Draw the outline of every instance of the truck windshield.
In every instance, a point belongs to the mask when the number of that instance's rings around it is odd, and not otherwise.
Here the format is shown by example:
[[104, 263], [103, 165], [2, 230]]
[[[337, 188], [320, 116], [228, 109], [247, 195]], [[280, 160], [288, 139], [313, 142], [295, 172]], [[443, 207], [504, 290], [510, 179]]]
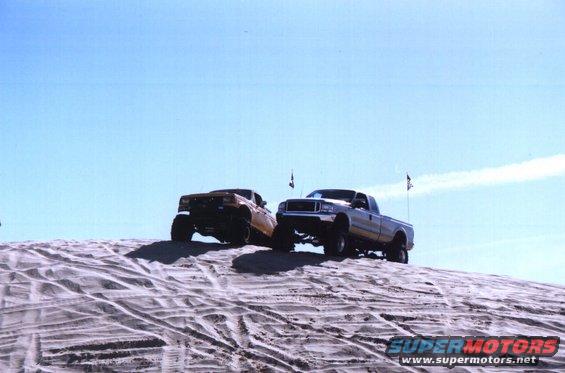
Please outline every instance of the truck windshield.
[[253, 199], [252, 198], [252, 192], [251, 190], [239, 189], [226, 189], [222, 190], [217, 190], [210, 192], [212, 193], [217, 192], [228, 193], [232, 193], [237, 194], [249, 200]]
[[320, 198], [340, 200], [347, 202], [351, 202], [355, 196], [356, 192], [349, 190], [339, 190], [330, 189], [326, 190], [317, 190], [309, 194], [306, 198]]

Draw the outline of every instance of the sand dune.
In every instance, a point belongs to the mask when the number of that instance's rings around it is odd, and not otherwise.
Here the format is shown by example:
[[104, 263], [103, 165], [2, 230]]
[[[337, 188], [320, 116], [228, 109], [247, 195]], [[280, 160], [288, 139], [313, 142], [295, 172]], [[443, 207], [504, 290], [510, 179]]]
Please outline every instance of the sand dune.
[[[432, 269], [362, 258], [337, 260], [310, 253], [284, 254], [253, 246], [234, 248], [219, 244], [158, 242], [138, 240], [114, 241], [61, 241], [0, 244], [0, 371], [107, 371], [279, 370], [288, 371], [321, 370], [351, 370], [424, 371], [399, 366], [397, 360], [384, 356], [385, 340], [396, 335], [563, 335], [565, 330], [565, 287], [528, 282], [497, 276]], [[542, 368], [556, 370], [565, 369], [564, 345], [558, 355], [544, 361]]]

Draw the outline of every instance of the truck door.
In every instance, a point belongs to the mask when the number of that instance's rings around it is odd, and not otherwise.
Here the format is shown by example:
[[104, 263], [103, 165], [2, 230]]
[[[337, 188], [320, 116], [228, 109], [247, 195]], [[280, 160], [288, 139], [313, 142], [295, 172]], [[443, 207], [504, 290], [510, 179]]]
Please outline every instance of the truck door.
[[391, 222], [391, 218], [387, 216], [383, 216], [385, 217], [382, 217], [382, 229], [381, 236], [380, 240], [383, 242], [389, 242], [393, 240], [394, 236], [395, 230], [397, 226], [392, 220]]
[[257, 228], [263, 233], [270, 236], [270, 232], [274, 229], [274, 224], [270, 218], [267, 210], [262, 206], [262, 202], [263, 202], [262, 198], [259, 194], [255, 193], [254, 194], [256, 213], [254, 217], [256, 219], [255, 223]]
[[264, 226], [265, 230], [263, 233], [270, 237], [272, 234], [276, 225], [277, 225], [276, 219], [272, 216], [271, 212], [266, 208], [266, 201], [263, 200], [262, 203], [265, 206], [259, 206], [259, 209], [264, 221]]
[[369, 204], [366, 195], [358, 192], [354, 200], [361, 201], [361, 205], [356, 207], [352, 209], [351, 214], [351, 233], [360, 237], [368, 239], [372, 239], [373, 233], [371, 230], [372, 220], [372, 216], [369, 210]]
[[378, 241], [382, 232], [382, 217], [379, 210], [378, 206], [373, 196], [368, 196], [369, 206], [371, 217], [370, 216], [371, 224], [370, 228], [371, 230], [371, 239], [377, 241]]

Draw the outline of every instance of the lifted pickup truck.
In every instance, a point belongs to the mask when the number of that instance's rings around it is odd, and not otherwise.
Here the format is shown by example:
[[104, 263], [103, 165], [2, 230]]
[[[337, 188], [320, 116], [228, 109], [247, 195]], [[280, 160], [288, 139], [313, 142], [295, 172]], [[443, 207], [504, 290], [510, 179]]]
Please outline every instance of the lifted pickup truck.
[[208, 193], [185, 195], [180, 198], [178, 210], [178, 215], [174, 218], [171, 229], [171, 240], [176, 241], [190, 241], [195, 231], [204, 236], [211, 236], [222, 242], [228, 242], [239, 245], [254, 243], [260, 244], [269, 241], [277, 222], [266, 207], [266, 203], [258, 193], [248, 189], [227, 189], [213, 191]]
[[303, 199], [290, 199], [280, 204], [276, 216], [278, 224], [273, 233], [273, 249], [283, 251], [291, 251], [296, 243], [309, 243], [315, 246], [323, 245], [325, 255], [349, 256], [356, 250], [360, 251], [367, 255], [376, 251], [382, 252], [385, 258], [390, 261], [408, 263], [408, 250], [412, 249], [414, 234], [412, 225], [400, 221], [380, 214], [379, 207], [373, 197], [353, 190], [325, 189], [314, 191]]

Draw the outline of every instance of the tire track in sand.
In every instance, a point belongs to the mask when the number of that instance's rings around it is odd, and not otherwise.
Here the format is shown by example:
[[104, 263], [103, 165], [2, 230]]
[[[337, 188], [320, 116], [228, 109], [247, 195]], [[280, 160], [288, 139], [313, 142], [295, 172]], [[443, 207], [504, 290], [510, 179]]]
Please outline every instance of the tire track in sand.
[[[41, 350], [41, 341], [39, 333], [26, 332], [20, 329], [20, 333], [16, 340], [14, 350], [10, 354], [9, 369], [14, 372], [25, 371], [32, 371], [37, 369], [40, 365], [42, 357]], [[42, 317], [43, 308], [32, 308], [22, 310], [21, 325], [37, 325]], [[29, 281], [28, 299], [27, 303], [31, 305], [40, 303], [41, 299], [40, 284], [35, 278], [27, 277]], [[9, 267], [14, 270], [17, 270], [17, 265], [19, 261], [19, 252], [16, 257], [13, 252], [10, 256]], [[3, 325], [0, 325], [0, 330], [3, 330]]]

